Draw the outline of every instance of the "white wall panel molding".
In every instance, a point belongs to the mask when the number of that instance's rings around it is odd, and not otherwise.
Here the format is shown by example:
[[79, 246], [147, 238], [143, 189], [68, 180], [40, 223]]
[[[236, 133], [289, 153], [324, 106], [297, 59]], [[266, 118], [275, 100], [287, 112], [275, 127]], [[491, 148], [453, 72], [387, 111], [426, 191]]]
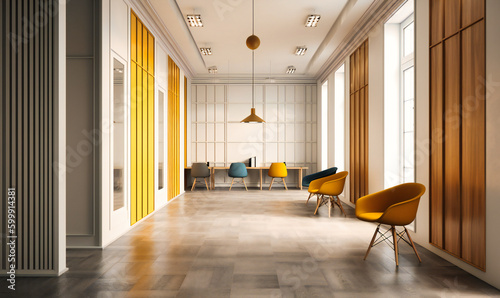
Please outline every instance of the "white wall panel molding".
[[[257, 166], [268, 166], [273, 162], [286, 162], [288, 166], [309, 166], [308, 173], [316, 170], [316, 143], [317, 113], [316, 84], [255, 84], [255, 111], [267, 121], [263, 124], [247, 124], [239, 122], [249, 114], [251, 106], [251, 85], [245, 84], [193, 84], [191, 91], [191, 162], [210, 162], [217, 166], [228, 166], [233, 162], [247, 162], [250, 157], [257, 156]], [[223, 185], [231, 181], [227, 178], [227, 174], [222, 171], [216, 174], [217, 185]], [[258, 185], [258, 175], [254, 173], [250, 173], [249, 185]], [[290, 172], [289, 182], [292, 186], [296, 180], [295, 173]]]

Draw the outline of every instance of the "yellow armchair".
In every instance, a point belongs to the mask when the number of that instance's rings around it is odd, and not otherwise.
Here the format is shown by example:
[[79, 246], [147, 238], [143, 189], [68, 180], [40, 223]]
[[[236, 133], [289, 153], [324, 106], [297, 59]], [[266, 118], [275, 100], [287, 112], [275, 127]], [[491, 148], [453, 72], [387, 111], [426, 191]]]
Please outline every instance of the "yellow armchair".
[[[390, 237], [384, 235], [391, 231], [393, 248], [395, 252], [395, 257], [396, 265], [399, 266], [398, 257], [398, 240], [401, 239], [412, 247], [419, 261], [421, 261], [415, 246], [405, 226], [414, 221], [417, 213], [419, 201], [421, 197], [425, 192], [425, 186], [418, 183], [406, 183], [394, 187], [371, 194], [358, 199], [356, 203], [355, 212], [357, 218], [364, 221], [379, 223], [373, 236], [364, 258], [366, 259], [372, 247], [386, 240], [390, 241]], [[384, 233], [380, 232], [380, 226], [383, 224], [392, 226], [389, 230]], [[396, 232], [396, 226], [403, 226], [404, 230], [400, 232]], [[403, 236], [407, 235], [407, 239]], [[378, 238], [375, 237], [380, 234]]]
[[316, 194], [317, 196], [317, 205], [314, 214], [317, 214], [318, 209], [322, 205], [327, 204], [329, 208], [329, 218], [331, 214], [331, 207], [337, 204], [345, 216], [346, 214], [344, 209], [338, 196], [342, 193], [344, 188], [345, 182], [348, 173], [347, 171], [343, 171], [338, 173], [322, 178], [314, 180], [310, 183], [308, 190], [310, 193], [308, 200], [310, 199], [311, 195]]

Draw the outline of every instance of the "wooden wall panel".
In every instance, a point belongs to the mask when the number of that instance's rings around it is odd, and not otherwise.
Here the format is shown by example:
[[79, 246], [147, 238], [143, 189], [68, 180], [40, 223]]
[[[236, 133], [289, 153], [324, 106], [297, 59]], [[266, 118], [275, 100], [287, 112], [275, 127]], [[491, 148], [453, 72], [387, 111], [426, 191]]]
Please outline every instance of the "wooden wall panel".
[[462, 186], [462, 258], [483, 268], [486, 262], [484, 253], [485, 237], [485, 200], [479, 198], [485, 198], [485, 120], [485, 98], [483, 80], [485, 72], [485, 53], [484, 49], [485, 39], [485, 31], [484, 20], [479, 23], [463, 31], [462, 40], [462, 138], [462, 169], [463, 175], [467, 175], [467, 179], [463, 179]]
[[131, 108], [131, 196], [131, 224], [135, 223], [146, 216], [154, 210], [154, 98], [154, 37], [144, 25], [133, 11], [131, 17]]
[[444, 0], [430, 0], [430, 26], [433, 30], [430, 30], [430, 44], [433, 45], [438, 44], [436, 43], [441, 42], [444, 36]]
[[448, 37], [454, 34], [459, 31], [460, 27], [461, 20], [460, 15], [460, 0], [444, 0], [444, 37]]
[[481, 0], [462, 0], [462, 27], [465, 27], [471, 25], [471, 24], [484, 18], [485, 6], [485, 2]]
[[368, 43], [366, 40], [350, 57], [350, 151], [350, 188], [351, 192], [350, 197], [351, 202], [355, 203], [358, 198], [368, 194], [368, 99]]
[[432, 200], [430, 208], [431, 214], [431, 230], [430, 232], [431, 242], [443, 248], [443, 229], [444, 225], [443, 210], [443, 196], [444, 192], [443, 187], [443, 172], [444, 166], [443, 143], [442, 138], [444, 134], [443, 115], [443, 109], [444, 105], [443, 100], [443, 47], [440, 43], [438, 46], [431, 48], [430, 57], [431, 65], [430, 74], [430, 78], [433, 83], [430, 90], [431, 132], [430, 131], [431, 139], [431, 175], [430, 188]]
[[444, 245], [445, 249], [454, 254], [460, 255], [460, 233], [461, 209], [460, 204], [461, 188], [460, 147], [461, 140], [460, 99], [460, 37], [456, 35], [445, 41], [444, 46], [444, 74], [444, 110], [446, 111], [444, 117], [444, 130], [445, 134], [444, 147], [444, 196], [445, 214], [444, 212], [445, 223], [444, 236], [445, 234]]
[[[485, 0], [430, 0], [430, 71], [430, 115], [431, 141], [430, 174], [431, 187], [430, 192], [430, 242], [436, 246], [483, 270], [486, 268], [485, 205], [485, 89], [483, 80], [485, 76], [485, 29], [484, 18]], [[439, 37], [443, 29], [440, 22], [444, 18], [444, 34], [439, 41]]]
[[[54, 224], [58, 210], [55, 189], [57, 180], [56, 165], [54, 149], [57, 144], [56, 134], [57, 82], [57, 70], [53, 60], [57, 55], [57, 6], [46, 1], [34, 0], [5, 0], [0, 5], [0, 16], [2, 24], [0, 26], [2, 63], [0, 69], [0, 93], [2, 100], [0, 111], [1, 159], [0, 176], [1, 186], [0, 227], [2, 235], [0, 239], [0, 268], [5, 273], [13, 264], [16, 270], [21, 270], [28, 274], [38, 273], [41, 271], [53, 273], [56, 267], [58, 241]], [[10, 237], [16, 237], [15, 262], [9, 261], [9, 245]], [[27, 24], [44, 24], [31, 32], [27, 39]], [[15, 229], [11, 230], [9, 219], [12, 212], [15, 216]], [[51, 13], [38, 13], [38, 11], [50, 11]], [[68, 168], [72, 161], [68, 158]]]

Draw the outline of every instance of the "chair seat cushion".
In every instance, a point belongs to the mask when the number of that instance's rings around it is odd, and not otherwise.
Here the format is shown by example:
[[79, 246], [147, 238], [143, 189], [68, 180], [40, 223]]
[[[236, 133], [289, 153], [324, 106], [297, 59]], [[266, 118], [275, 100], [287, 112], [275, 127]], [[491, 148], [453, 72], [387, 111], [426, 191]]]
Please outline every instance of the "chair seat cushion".
[[364, 221], [373, 222], [378, 220], [383, 214], [383, 212], [365, 212], [367, 213], [362, 213], [357, 215], [357, 218]]

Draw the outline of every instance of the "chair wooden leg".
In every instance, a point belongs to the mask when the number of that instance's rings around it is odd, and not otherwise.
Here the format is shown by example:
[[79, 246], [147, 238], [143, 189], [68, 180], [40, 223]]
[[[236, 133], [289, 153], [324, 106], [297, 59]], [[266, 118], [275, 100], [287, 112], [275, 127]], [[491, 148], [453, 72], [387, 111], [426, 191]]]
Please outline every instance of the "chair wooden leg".
[[269, 189], [270, 191], [271, 189], [275, 178], [273, 177], [271, 181], [271, 183]]
[[376, 236], [380, 228], [380, 225], [378, 225], [372, 238], [366, 253], [364, 259], [365, 261], [370, 251], [373, 246], [373, 244], [376, 238]]
[[410, 235], [407, 230], [405, 226], [404, 228], [408, 238], [409, 239], [413, 249], [420, 263], [422, 262], [420, 257], [416, 249], [414, 242], [413, 242], [411, 237], [410, 236]]
[[335, 202], [339, 207], [346, 218], [346, 213], [342, 205], [342, 203], [338, 197], [337, 195], [335, 198], [336, 199]]
[[204, 178], [207, 190], [208, 191], [209, 191], [209, 187], [207, 182], [206, 177]]
[[316, 215], [320, 205], [322, 201], [323, 196], [322, 195], [321, 199], [318, 197], [316, 209], [314, 213], [314, 215]]
[[288, 190], [287, 187], [284, 176], [282, 179], [282, 180], [284, 184], [286, 190]]
[[231, 183], [229, 190], [230, 191], [231, 191], [234, 180], [234, 178], [232, 178]]
[[192, 192], [195, 187], [196, 182], [196, 178], [195, 177], [191, 190]]
[[248, 191], [246, 183], [244, 179], [245, 178], [242, 178], [246, 191]]
[[393, 239], [394, 244], [394, 248], [395, 256], [396, 266], [399, 266], [398, 255], [398, 242], [396, 230], [394, 226], [391, 227]]
[[328, 205], [329, 213], [329, 219], [331, 216], [331, 208], [332, 204], [330, 198], [328, 198], [327, 207]]
[[307, 206], [308, 202], [313, 194], [314, 193], [310, 193], [308, 198], [305, 204], [306, 204]]

